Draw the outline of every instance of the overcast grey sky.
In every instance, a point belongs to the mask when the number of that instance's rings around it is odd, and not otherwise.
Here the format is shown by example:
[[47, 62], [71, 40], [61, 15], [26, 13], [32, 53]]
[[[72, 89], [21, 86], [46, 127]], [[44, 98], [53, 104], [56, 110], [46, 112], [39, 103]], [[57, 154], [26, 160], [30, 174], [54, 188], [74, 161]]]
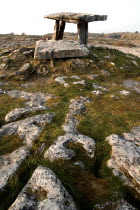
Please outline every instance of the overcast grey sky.
[[[44, 15], [60, 12], [75, 12], [95, 14], [108, 15], [107, 21], [97, 22], [93, 22], [89, 24], [89, 32], [94, 33], [100, 33], [123, 32], [131, 32], [140, 31], [140, 0], [87, 0], [85, 1], [79, 0], [22, 0], [0, 0], [0, 9], [1, 7], [0, 16], [0, 33], [9, 33], [13, 32], [20, 35], [23, 31], [27, 34], [44, 34], [48, 33], [53, 32], [54, 20], [48, 20], [42, 17], [46, 16]], [[67, 22], [65, 31], [72, 32], [77, 32], [76, 24], [68, 23]]]

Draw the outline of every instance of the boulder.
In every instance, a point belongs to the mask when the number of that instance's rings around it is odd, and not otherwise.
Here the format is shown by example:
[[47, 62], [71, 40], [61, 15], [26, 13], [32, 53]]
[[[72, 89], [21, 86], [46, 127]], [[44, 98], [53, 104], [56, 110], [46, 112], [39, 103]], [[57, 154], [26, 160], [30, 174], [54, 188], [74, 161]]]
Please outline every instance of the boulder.
[[49, 40], [46, 42], [42, 40], [40, 40], [36, 42], [36, 46], [35, 50], [34, 59], [43, 59], [60, 58], [77, 57], [81, 57], [86, 56], [89, 54], [89, 50], [84, 46], [86, 45], [82, 45], [77, 42], [72, 41], [60, 40], [57, 41], [53, 40]]
[[113, 171], [114, 175], [119, 176], [120, 176], [125, 183], [126, 184], [132, 187], [140, 193], [140, 169], [139, 165], [140, 157], [140, 143], [139, 145], [140, 139], [140, 126], [133, 128], [132, 132], [128, 133], [124, 133], [123, 136], [120, 136], [113, 134], [105, 139], [111, 145], [112, 149], [111, 153], [111, 157], [108, 161], [108, 163], [107, 163], [110, 168], [113, 168]]
[[47, 210], [76, 210], [76, 207], [74, 202], [72, 198], [63, 186], [62, 184], [53, 171], [46, 167], [38, 166], [36, 170], [34, 172], [32, 176], [15, 201], [9, 209], [10, 210], [30, 209]]

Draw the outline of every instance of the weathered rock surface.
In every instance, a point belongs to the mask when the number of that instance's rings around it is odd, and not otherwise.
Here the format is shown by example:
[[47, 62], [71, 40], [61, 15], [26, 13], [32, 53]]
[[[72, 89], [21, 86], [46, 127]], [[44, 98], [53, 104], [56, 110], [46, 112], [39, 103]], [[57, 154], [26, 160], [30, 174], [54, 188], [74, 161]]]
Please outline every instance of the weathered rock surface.
[[16, 172], [20, 165], [27, 157], [30, 153], [30, 148], [26, 146], [24, 146], [20, 148], [11, 153], [11, 154], [0, 156], [0, 190], [1, 192], [6, 185], [7, 185], [8, 179], [12, 177]]
[[112, 201], [107, 202], [104, 204], [96, 204], [93, 209], [94, 210], [102, 210], [107, 209], [122, 210], [137, 210], [137, 208], [133, 207], [133, 206], [123, 199], [120, 200], [115, 202], [110, 202]]
[[111, 157], [107, 163], [110, 168], [113, 168], [113, 171], [114, 175], [120, 176], [125, 182], [125, 183], [129, 185], [135, 189], [140, 193], [140, 164], [139, 166], [140, 158], [140, 149], [139, 145], [140, 139], [140, 125], [139, 127], [135, 127], [132, 131], [133, 132], [123, 134], [123, 136], [122, 137], [114, 134], [106, 138], [106, 140], [112, 147]]
[[84, 80], [79, 81], [73, 82], [74, 85], [77, 85], [78, 84], [86, 86], [86, 81]]
[[93, 88], [96, 90], [100, 89], [100, 90], [104, 91], [108, 91], [108, 89], [100, 85], [98, 85], [94, 83], [93, 84]]
[[62, 184], [53, 171], [52, 171], [48, 168], [40, 166], [38, 166], [36, 170], [34, 172], [32, 176], [15, 201], [9, 209], [10, 210], [31, 209], [35, 209], [42, 210], [40, 209], [49, 210], [76, 210], [75, 204], [72, 198], [63, 186]]
[[49, 148], [45, 153], [44, 156], [45, 158], [49, 158], [52, 162], [53, 161], [60, 158], [68, 160], [75, 156], [76, 155], [74, 151], [66, 147], [67, 143], [71, 142], [75, 143], [79, 143], [82, 145], [86, 152], [88, 156], [92, 158], [94, 157], [95, 145], [95, 141], [91, 138], [87, 136], [82, 135], [77, 131], [76, 126], [78, 123], [78, 121], [75, 116], [81, 114], [84, 110], [85, 112], [86, 107], [84, 103], [88, 103], [91, 101], [87, 98], [80, 97], [82, 98], [78, 99], [74, 99], [70, 101], [71, 103], [69, 107], [70, 110], [66, 117], [65, 122], [62, 127], [64, 128], [62, 129], [66, 132], [64, 136], [59, 136], [56, 140]]
[[56, 41], [54, 40], [50, 40], [46, 42], [42, 40], [36, 42], [36, 45], [34, 57], [36, 59], [43, 59], [60, 58], [76, 57], [80, 57], [87, 56], [89, 54], [89, 50], [83, 45], [79, 44], [78, 42], [70, 41], [60, 40]]
[[49, 123], [51, 122], [54, 115], [55, 114], [46, 114], [42, 115], [37, 115], [33, 117], [27, 118], [26, 119], [4, 125], [0, 130], [0, 137], [4, 136], [5, 135], [12, 135], [14, 134], [19, 135], [20, 138], [23, 139], [23, 143], [27, 145], [20, 148], [13, 152], [13, 153], [1, 156], [0, 157], [0, 177], [2, 177], [0, 181], [0, 190], [2, 190], [7, 184], [8, 179], [13, 176], [19, 167], [21, 163], [25, 160], [25, 158], [29, 155], [31, 147], [33, 143], [33, 142], [38, 136], [40, 134], [46, 123], [46, 122]]
[[31, 146], [33, 142], [37, 137], [40, 133], [44, 127], [46, 123], [50, 123], [51, 122], [54, 115], [53, 113], [47, 113], [49, 114], [38, 115], [31, 117], [27, 118], [23, 120], [18, 121], [7, 124], [3, 126], [2, 127], [0, 130], [0, 137], [4, 135], [11, 135], [15, 134], [19, 135], [20, 138], [24, 139], [24, 141], [26, 144]]
[[127, 80], [123, 82], [123, 85], [128, 88], [137, 92], [138, 93], [140, 93], [140, 82], [131, 80]]
[[73, 23], [86, 22], [99, 21], [103, 21], [107, 19], [107, 15], [98, 15], [83, 13], [75, 13], [67, 12], [69, 13], [62, 12], [60, 13], [51, 14], [44, 17], [47, 18], [56, 20], [60, 20]]
[[25, 114], [28, 114], [32, 112], [32, 111], [36, 111], [43, 110], [47, 109], [48, 107], [44, 105], [45, 102], [50, 99], [54, 97], [53, 95], [45, 93], [28, 93], [28, 92], [13, 90], [15, 91], [1, 91], [1, 94], [6, 94], [13, 98], [23, 98], [28, 101], [26, 102], [25, 103], [26, 108], [16, 108], [6, 115], [5, 120], [6, 122], [10, 122], [15, 121], [19, 118]]
[[29, 63], [25, 63], [19, 70], [19, 71], [15, 73], [18, 75], [20, 75], [29, 73], [30, 65]]
[[92, 90], [92, 94], [96, 95], [97, 96], [102, 94], [102, 91], [98, 90], [94, 90], [93, 92]]
[[129, 91], [123, 90], [118, 92], [121, 93], [119, 94], [126, 96], [127, 96], [131, 93]]
[[47, 108], [43, 107], [35, 107], [31, 108], [16, 108], [5, 116], [5, 122], [11, 122], [15, 121], [22, 116], [26, 114], [28, 114], [32, 112], [33, 111], [45, 110]]
[[55, 78], [55, 81], [59, 83], [60, 84], [64, 84], [65, 82], [65, 80], [63, 79], [68, 78], [66, 76], [63, 76]]

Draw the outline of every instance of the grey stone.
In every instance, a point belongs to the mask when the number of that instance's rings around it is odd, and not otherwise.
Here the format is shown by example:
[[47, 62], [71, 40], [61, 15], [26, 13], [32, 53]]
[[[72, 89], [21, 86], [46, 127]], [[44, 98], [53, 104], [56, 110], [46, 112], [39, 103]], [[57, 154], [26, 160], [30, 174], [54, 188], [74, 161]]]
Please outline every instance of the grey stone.
[[109, 76], [110, 74], [111, 73], [105, 70], [101, 70], [101, 73], [106, 76]]
[[7, 184], [9, 178], [10, 178], [14, 175], [21, 164], [27, 157], [30, 153], [30, 151], [29, 147], [25, 146], [24, 146], [20, 148], [11, 153], [11, 154], [0, 156], [0, 178], [1, 176], [0, 181], [0, 191], [2, 191]]
[[138, 63], [136, 62], [138, 61], [132, 60], [132, 63], [137, 67], [139, 67]]
[[97, 96], [102, 94], [102, 91], [98, 90], [94, 90], [93, 92], [92, 90], [92, 94], [96, 95]]
[[44, 17], [47, 18], [56, 20], [60, 20], [73, 23], [78, 23], [97, 21], [102, 21], [107, 20], [107, 15], [98, 15], [83, 13], [75, 13], [67, 12], [69, 13], [62, 12], [60, 13], [51, 14]]
[[119, 97], [114, 95], [110, 95], [110, 98], [117, 99], [119, 99]]
[[126, 88], [130, 88], [132, 90], [137, 91], [135, 92], [140, 93], [140, 82], [131, 80], [125, 80], [123, 83], [123, 84]]
[[127, 96], [131, 93], [129, 91], [123, 90], [118, 92], [121, 93], [119, 94], [126, 96]]
[[87, 56], [89, 54], [89, 50], [84, 46], [86, 45], [82, 45], [77, 42], [71, 41], [60, 40], [56, 41], [54, 40], [50, 40], [46, 42], [42, 40], [36, 42], [36, 45], [34, 57], [36, 59], [44, 59], [59, 58], [76, 57], [80, 57]]
[[15, 122], [10, 123], [5, 125], [1, 127], [0, 132], [0, 137], [2, 137], [4, 135], [11, 135], [15, 134], [19, 135], [20, 138], [24, 139], [24, 141], [27, 145], [31, 146], [33, 142], [38, 136], [40, 134], [46, 123], [51, 123], [52, 119], [54, 116], [54, 114], [52, 113], [47, 113], [49, 114], [37, 115], [32, 117], [26, 118], [26, 119]]
[[89, 79], [93, 80], [99, 77], [98, 75], [94, 74], [90, 75], [88, 75], [88, 77]]
[[65, 80], [64, 79], [68, 77], [63, 76], [62, 77], [58, 77], [54, 80], [60, 84], [64, 84], [65, 82]]
[[30, 209], [47, 210], [76, 210], [75, 204], [72, 198], [63, 186], [62, 184], [53, 171], [52, 171], [48, 168], [40, 166], [38, 166], [36, 170], [34, 172], [32, 176], [15, 201], [9, 209], [10, 210]]
[[16, 108], [9, 113], [5, 116], [5, 122], [7, 123], [15, 121], [22, 116], [26, 114], [28, 114], [32, 112], [33, 111], [45, 110], [47, 108], [43, 106], [37, 106], [39, 107], [25, 108]]
[[69, 84], [68, 83], [64, 83], [64, 87], [69, 87]]
[[124, 67], [120, 67], [120, 70], [124, 70]]
[[17, 75], [21, 75], [24, 74], [29, 73], [30, 65], [31, 64], [27, 63], [23, 65], [18, 72], [16, 72]]
[[6, 64], [4, 63], [2, 64], [0, 64], [0, 70], [4, 70], [4, 69], [6, 66]]
[[103, 87], [103, 86], [95, 84], [94, 82], [93, 84], [93, 88], [97, 90], [100, 89], [103, 91], [108, 91], [108, 89]]
[[126, 184], [132, 187], [140, 193], [140, 170], [139, 166], [140, 156], [140, 147], [138, 143], [139, 141], [140, 143], [140, 126], [133, 128], [132, 132], [128, 133], [126, 133], [122, 136], [120, 136], [113, 134], [110, 136], [106, 138], [106, 140], [112, 147], [111, 157], [107, 163], [110, 168], [113, 168], [113, 172], [115, 176], [120, 176], [124, 182]]
[[9, 95], [10, 97], [15, 98], [23, 98], [28, 101], [25, 103], [26, 107], [27, 108], [16, 108], [6, 115], [5, 120], [7, 122], [11, 122], [16, 120], [25, 114], [28, 114], [32, 112], [33, 111], [44, 110], [48, 108], [47, 106], [44, 106], [44, 103], [51, 98], [55, 97], [54, 96], [50, 94], [44, 93], [30, 93], [22, 91], [18, 91], [14, 90], [16, 91], [7, 91], [5, 92], [1, 91], [1, 94], [4, 93]]
[[73, 82], [74, 85], [77, 85], [78, 84], [86, 86], [86, 81], [84, 80], [79, 81]]
[[79, 166], [84, 169], [85, 167], [83, 162], [79, 161], [78, 161], [74, 163], [74, 166]]
[[80, 80], [80, 77], [76, 75], [71, 76], [72, 79]]

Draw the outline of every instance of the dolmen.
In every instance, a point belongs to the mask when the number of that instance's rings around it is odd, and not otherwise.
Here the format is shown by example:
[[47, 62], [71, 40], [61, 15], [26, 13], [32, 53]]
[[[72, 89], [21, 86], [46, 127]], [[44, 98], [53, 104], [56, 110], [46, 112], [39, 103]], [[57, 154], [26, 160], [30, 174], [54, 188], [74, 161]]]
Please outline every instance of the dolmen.
[[[35, 50], [34, 59], [46, 59], [59, 58], [80, 57], [86, 56], [90, 53], [87, 47], [88, 39], [88, 24], [89, 22], [98, 21], [103, 21], [107, 20], [107, 15], [97, 15], [81, 13], [66, 13], [62, 12], [62, 13], [51, 14], [44, 17], [45, 18], [47, 18], [55, 20], [54, 33], [52, 37], [52, 40], [45, 40], [47, 41], [41, 40], [37, 41]], [[77, 31], [78, 37], [77, 41], [72, 41], [62, 40], [63, 38], [66, 22], [70, 23], [74, 23], [77, 24]]]

